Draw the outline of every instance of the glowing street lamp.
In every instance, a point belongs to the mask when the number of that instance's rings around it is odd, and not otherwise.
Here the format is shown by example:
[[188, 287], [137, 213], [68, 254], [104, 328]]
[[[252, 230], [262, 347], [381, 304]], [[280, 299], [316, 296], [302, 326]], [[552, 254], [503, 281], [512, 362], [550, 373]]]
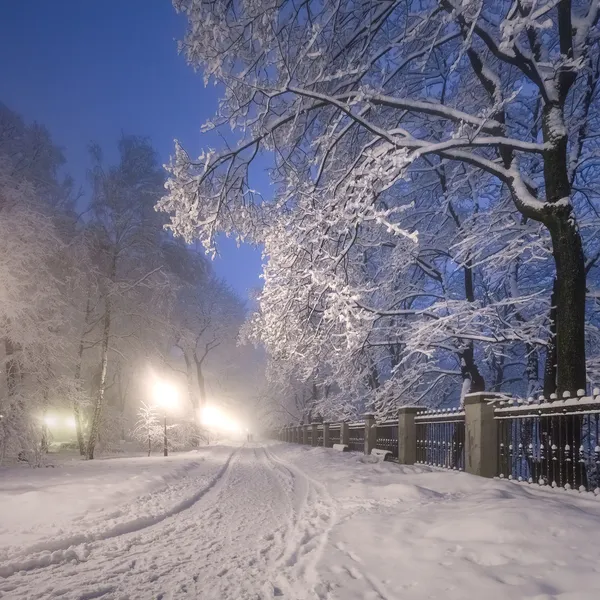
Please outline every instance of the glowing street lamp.
[[178, 400], [178, 396], [176, 388], [170, 384], [161, 380], [155, 382], [153, 389], [154, 403], [163, 410], [164, 420], [164, 456], [168, 457], [167, 419], [167, 411], [172, 410], [176, 405]]
[[53, 428], [57, 426], [58, 421], [57, 417], [53, 415], [44, 415], [43, 419], [45, 426], [49, 428]]

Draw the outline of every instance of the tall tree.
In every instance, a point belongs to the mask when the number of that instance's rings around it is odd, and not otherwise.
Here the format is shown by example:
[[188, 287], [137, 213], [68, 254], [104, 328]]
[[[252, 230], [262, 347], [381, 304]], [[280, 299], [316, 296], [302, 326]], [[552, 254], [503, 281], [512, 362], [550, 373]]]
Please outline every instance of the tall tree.
[[[224, 83], [225, 95], [212, 126], [228, 123], [246, 132], [236, 149], [206, 153], [194, 162], [178, 144], [172, 166], [169, 193], [158, 206], [172, 213], [172, 229], [188, 239], [198, 237], [211, 249], [217, 231], [234, 232], [267, 244], [266, 253], [272, 259], [278, 248], [267, 245], [274, 232], [308, 261], [310, 277], [321, 279], [321, 295], [334, 310], [356, 313], [356, 299], [344, 284], [345, 255], [376, 224], [400, 238], [416, 240], [416, 231], [400, 224], [402, 191], [431, 160], [459, 166], [509, 193], [516, 210], [526, 219], [541, 223], [550, 237], [556, 277], [555, 335], [558, 391], [586, 387], [585, 350], [586, 266], [582, 231], [576, 222], [581, 203], [577, 183], [590, 150], [585, 123], [592, 118], [598, 56], [598, 2], [546, 1], [538, 2], [474, 0], [459, 5], [452, 0], [430, 0], [421, 4], [383, 0], [361, 4], [350, 1], [331, 3], [314, 2], [174, 0], [175, 7], [187, 14], [191, 26], [181, 46], [191, 64]], [[275, 159], [276, 203], [254, 202], [249, 167], [262, 149], [272, 150]], [[402, 316], [400, 311], [390, 308], [377, 316]]]
[[93, 233], [93, 252], [101, 273], [99, 284], [97, 331], [92, 347], [99, 346], [99, 365], [97, 371], [97, 383], [93, 403], [87, 445], [87, 457], [92, 460], [98, 438], [105, 401], [109, 355], [112, 341], [132, 334], [122, 329], [125, 325], [122, 318], [118, 332], [115, 323], [124, 315], [128, 324], [134, 323], [140, 312], [131, 307], [143, 297], [151, 304], [154, 283], [162, 290], [164, 281], [159, 277], [162, 263], [161, 255], [162, 221], [152, 208], [162, 189], [163, 177], [155, 152], [147, 140], [136, 137], [123, 137], [119, 143], [120, 161], [115, 167], [104, 167], [100, 148], [92, 147], [94, 166], [90, 174], [93, 192], [91, 206], [92, 219], [89, 226]]

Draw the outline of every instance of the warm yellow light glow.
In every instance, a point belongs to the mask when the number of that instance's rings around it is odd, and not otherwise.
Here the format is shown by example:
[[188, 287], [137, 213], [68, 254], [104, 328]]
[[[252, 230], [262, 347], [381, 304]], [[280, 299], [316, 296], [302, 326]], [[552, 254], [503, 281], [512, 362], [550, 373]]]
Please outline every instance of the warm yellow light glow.
[[200, 412], [200, 419], [202, 424], [206, 427], [223, 431], [237, 433], [241, 433], [242, 429], [239, 423], [230, 417], [217, 407], [208, 405], [202, 408]]
[[154, 384], [153, 389], [154, 400], [155, 404], [166, 410], [172, 410], [178, 404], [178, 396], [177, 389], [172, 385], [167, 382], [158, 379]]
[[44, 422], [47, 427], [55, 427], [57, 423], [57, 420], [56, 416], [52, 415], [45, 415], [43, 418]]

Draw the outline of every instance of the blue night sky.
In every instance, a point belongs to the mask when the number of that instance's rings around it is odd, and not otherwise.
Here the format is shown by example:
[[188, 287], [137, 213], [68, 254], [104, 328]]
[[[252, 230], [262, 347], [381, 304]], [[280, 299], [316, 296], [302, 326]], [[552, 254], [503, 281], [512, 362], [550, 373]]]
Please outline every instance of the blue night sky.
[[[196, 74], [177, 53], [177, 41], [185, 32], [185, 18], [176, 14], [169, 0], [21, 0], [17, 2], [3, 1], [0, 17], [0, 100], [19, 113], [28, 121], [36, 120], [48, 128], [55, 142], [62, 147], [68, 162], [67, 171], [83, 186], [88, 165], [87, 148], [91, 140], [100, 143], [109, 159], [115, 159], [117, 141], [122, 133], [149, 136], [164, 163], [173, 150], [173, 139], [178, 138], [192, 155], [198, 155], [204, 143], [215, 145], [215, 140], [201, 135], [199, 126], [216, 111], [217, 89], [211, 85], [205, 90], [201, 74]], [[238, 250], [232, 240], [226, 240], [219, 245], [220, 256], [214, 263], [217, 273], [226, 279], [239, 294], [246, 298], [248, 289], [260, 285], [260, 251], [247, 247]], [[258, 174], [259, 183], [266, 183], [266, 176]]]

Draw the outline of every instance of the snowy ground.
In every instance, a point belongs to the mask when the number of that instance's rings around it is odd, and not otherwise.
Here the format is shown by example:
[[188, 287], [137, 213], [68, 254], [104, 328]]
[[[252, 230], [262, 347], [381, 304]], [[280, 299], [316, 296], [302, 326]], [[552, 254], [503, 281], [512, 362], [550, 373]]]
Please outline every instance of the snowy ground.
[[284, 599], [374, 600], [442, 598], [451, 600], [480, 599], [592, 600], [600, 587], [597, 533], [600, 523], [600, 500], [578, 495], [414, 467], [369, 463], [357, 455], [304, 447], [257, 443], [240, 447], [216, 447], [171, 457], [125, 458], [62, 465], [54, 469], [13, 469], [0, 471], [0, 598], [15, 599], [147, 600], [185, 598], [232, 600], [280, 598]]

